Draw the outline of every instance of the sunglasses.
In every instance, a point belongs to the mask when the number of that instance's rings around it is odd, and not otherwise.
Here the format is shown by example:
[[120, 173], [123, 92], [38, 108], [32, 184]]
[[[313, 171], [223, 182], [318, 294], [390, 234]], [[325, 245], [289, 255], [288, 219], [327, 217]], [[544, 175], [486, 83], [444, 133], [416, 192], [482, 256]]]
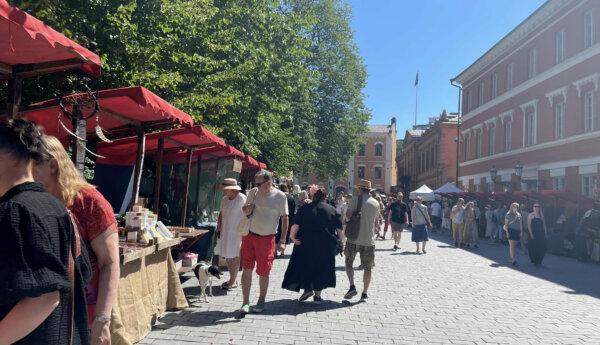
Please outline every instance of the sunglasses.
[[540, 205], [535, 205], [532, 207], [536, 208], [540, 208]]

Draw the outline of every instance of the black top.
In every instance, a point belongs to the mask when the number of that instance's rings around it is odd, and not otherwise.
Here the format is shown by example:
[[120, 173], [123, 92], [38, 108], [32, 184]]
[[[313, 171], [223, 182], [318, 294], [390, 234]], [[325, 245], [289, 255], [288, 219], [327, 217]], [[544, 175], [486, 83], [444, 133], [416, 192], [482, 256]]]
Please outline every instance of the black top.
[[[390, 204], [389, 208], [391, 212], [391, 221], [395, 223], [402, 224], [406, 223], [410, 221], [410, 214], [411, 212], [408, 206], [404, 202], [396, 201]], [[406, 214], [409, 214], [407, 219]]]
[[342, 229], [341, 218], [334, 207], [324, 202], [312, 202], [309, 204], [305, 205], [299, 209], [293, 223], [299, 225], [300, 229], [298, 235], [298, 239], [302, 240], [305, 235], [310, 232], [320, 234], [318, 233], [323, 233], [327, 236], [335, 236], [335, 229]]
[[[60, 291], [60, 304], [42, 324], [27, 336], [14, 344], [34, 344], [61, 345], [68, 344], [68, 328], [71, 317], [68, 270], [69, 243], [73, 243], [73, 231], [70, 219], [65, 207], [39, 184], [29, 182], [14, 187], [0, 198], [0, 230], [2, 237], [0, 244], [0, 319], [4, 318], [21, 299], [28, 297], [35, 297], [55, 291]], [[90, 275], [90, 268], [85, 249], [82, 245], [82, 255], [76, 260], [75, 287], [75, 297], [73, 344], [89, 344], [84, 286]]]

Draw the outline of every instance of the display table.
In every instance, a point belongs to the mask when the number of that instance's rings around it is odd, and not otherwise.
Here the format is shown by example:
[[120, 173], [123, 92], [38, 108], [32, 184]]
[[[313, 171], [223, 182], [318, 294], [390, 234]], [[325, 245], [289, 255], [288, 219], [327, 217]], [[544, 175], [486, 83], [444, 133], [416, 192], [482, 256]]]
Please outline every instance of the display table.
[[152, 325], [166, 310], [179, 310], [187, 308], [188, 304], [183, 291], [175, 265], [170, 252], [171, 246], [178, 245], [180, 241], [172, 241], [168, 243], [163, 243], [153, 246], [154, 250], [149, 249], [137, 254], [139, 258], [131, 259], [136, 255], [130, 254], [127, 261], [122, 258], [118, 295], [113, 307], [111, 318], [111, 329], [112, 345], [129, 345], [142, 340], [151, 330]]

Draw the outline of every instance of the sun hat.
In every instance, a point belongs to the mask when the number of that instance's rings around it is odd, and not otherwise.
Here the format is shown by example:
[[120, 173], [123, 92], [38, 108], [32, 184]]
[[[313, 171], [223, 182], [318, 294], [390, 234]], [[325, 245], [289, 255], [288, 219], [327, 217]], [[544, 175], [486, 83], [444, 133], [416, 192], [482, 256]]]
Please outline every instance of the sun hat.
[[372, 190], [371, 185], [371, 181], [362, 179], [360, 179], [358, 185], [357, 185], [354, 187], [361, 189], [365, 189]]
[[234, 190], [241, 191], [241, 187], [238, 184], [236, 179], [230, 178], [225, 178], [222, 183], [223, 190]]

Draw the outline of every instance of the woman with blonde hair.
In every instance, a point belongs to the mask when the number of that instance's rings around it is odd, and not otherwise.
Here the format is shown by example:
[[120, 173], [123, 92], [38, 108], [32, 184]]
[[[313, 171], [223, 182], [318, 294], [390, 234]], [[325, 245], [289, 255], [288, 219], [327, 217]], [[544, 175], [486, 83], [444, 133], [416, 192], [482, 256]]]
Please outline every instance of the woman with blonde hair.
[[86, 287], [86, 296], [88, 308], [88, 319], [91, 335], [91, 344], [110, 344], [110, 318], [113, 302], [116, 297], [120, 272], [119, 265], [118, 228], [112, 207], [96, 188], [87, 182], [76, 168], [59, 140], [53, 136], [44, 135], [42, 140], [47, 156], [35, 164], [33, 171], [34, 179], [43, 184], [48, 191], [58, 199], [71, 211], [83, 243], [85, 243], [92, 265], [92, 278]]
[[506, 233], [509, 243], [509, 253], [513, 266], [517, 266], [517, 262], [515, 258], [515, 251], [520, 242], [521, 236], [523, 229], [522, 217], [519, 211], [519, 204], [515, 202], [511, 204], [510, 208], [505, 217], [504, 230]]

